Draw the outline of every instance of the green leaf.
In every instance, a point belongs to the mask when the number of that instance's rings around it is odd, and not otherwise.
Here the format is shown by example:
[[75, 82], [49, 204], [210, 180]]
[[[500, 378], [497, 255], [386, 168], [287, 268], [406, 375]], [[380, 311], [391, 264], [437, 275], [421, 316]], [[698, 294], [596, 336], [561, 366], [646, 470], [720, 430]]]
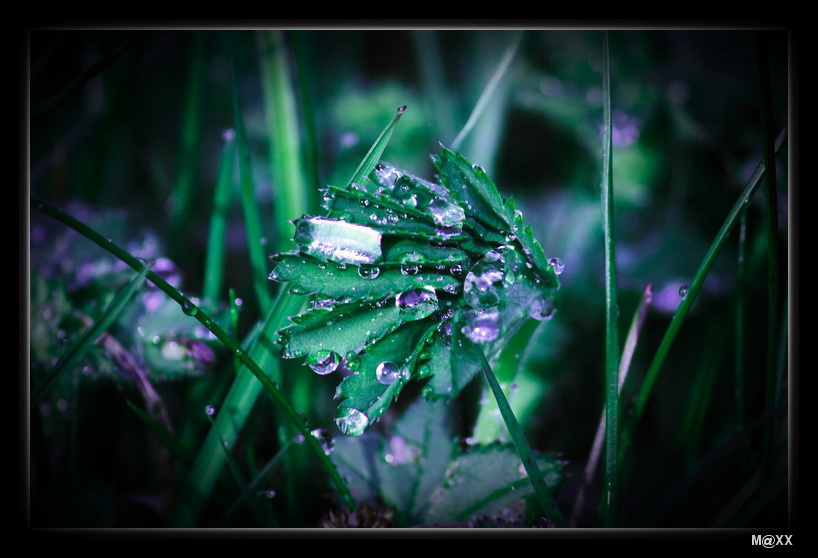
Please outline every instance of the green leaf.
[[[455, 290], [460, 283], [459, 279], [446, 272], [414, 274], [406, 273], [406, 268], [398, 264], [351, 266], [330, 261], [323, 261], [308, 255], [296, 253], [276, 254], [273, 259], [277, 264], [269, 277], [278, 281], [287, 282], [290, 290], [303, 294], [316, 294], [324, 298], [338, 299], [342, 298], [346, 301], [380, 299], [391, 297], [408, 290], [422, 287], [429, 284], [446, 291]], [[431, 252], [430, 257], [440, 256]], [[416, 253], [421, 254], [420, 247]]]
[[[367, 434], [353, 438], [347, 437], [337, 440], [331, 456], [342, 476], [346, 479], [353, 497], [359, 504], [379, 500], [395, 511], [395, 522], [400, 528], [421, 524], [438, 524], [477, 519], [482, 515], [511, 517], [520, 522], [523, 500], [532, 494], [531, 485], [513, 448], [503, 445], [475, 447], [461, 454], [455, 444], [447, 405], [443, 401], [430, 402], [421, 398], [415, 401], [395, 423], [388, 434]], [[536, 461], [554, 490], [564, 482], [561, 463], [552, 456], [541, 456]]]
[[[501, 445], [479, 447], [453, 461], [448, 469], [444, 486], [434, 495], [433, 502], [426, 515], [427, 522], [432, 523], [462, 521], [477, 516], [502, 516], [516, 503], [527, 497], [532, 496], [534, 491], [517, 454], [513, 447]], [[553, 490], [561, 485], [564, 480], [560, 462], [554, 456], [543, 456], [537, 459], [537, 463], [545, 478], [548, 485]]]
[[[319, 374], [353, 372], [340, 383], [336, 395], [341, 398], [336, 423], [344, 433], [359, 435], [386, 410], [408, 380], [429, 378], [423, 393], [430, 399], [455, 397], [483, 366], [470, 347], [479, 342], [487, 358], [492, 358], [528, 319], [549, 319], [554, 313], [551, 291], [559, 286], [556, 272], [511, 199], [505, 202], [484, 171], [458, 154], [445, 148], [436, 159], [440, 184], [432, 183], [384, 162], [374, 165], [366, 179], [342, 188], [329, 187], [322, 192], [327, 217], [302, 217], [293, 221], [298, 251], [276, 254], [270, 278], [286, 283], [290, 292], [315, 296], [313, 309], [292, 318], [293, 324], [280, 331], [286, 359], [306, 357], [308, 365]], [[387, 385], [377, 379], [384, 363], [400, 372], [399, 379]]]

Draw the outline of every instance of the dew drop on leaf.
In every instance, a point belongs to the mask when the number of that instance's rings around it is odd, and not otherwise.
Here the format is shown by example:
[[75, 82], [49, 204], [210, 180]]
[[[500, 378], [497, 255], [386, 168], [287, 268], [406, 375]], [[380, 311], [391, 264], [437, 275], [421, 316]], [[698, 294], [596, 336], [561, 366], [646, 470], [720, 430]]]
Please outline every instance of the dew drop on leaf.
[[553, 257], [548, 260], [549, 265], [553, 268], [555, 274], [560, 275], [564, 270], [564, 263], [557, 257]]
[[679, 293], [680, 298], [685, 299], [687, 295], [688, 291], [688, 287], [689, 286], [685, 285], [681, 287], [680, 286]]
[[342, 415], [335, 419], [336, 426], [347, 436], [358, 436], [362, 434], [369, 424], [369, 418], [362, 412], [352, 407], [341, 410]]
[[379, 382], [385, 385], [392, 384], [400, 375], [400, 369], [398, 365], [391, 361], [384, 361], [379, 364], [376, 369], [376, 376]]
[[205, 408], [205, 410], [206, 414], [211, 416], [215, 414], [215, 407], [211, 405], [207, 405]]
[[400, 311], [401, 318], [408, 321], [424, 319], [433, 313], [438, 309], [438, 298], [434, 288], [430, 286], [414, 289], [400, 293], [396, 298], [396, 304]]
[[358, 269], [358, 273], [361, 278], [368, 279], [373, 279], [377, 278], [380, 274], [380, 268], [377, 266], [365, 265], [361, 265]]
[[504, 264], [503, 256], [499, 252], [492, 250], [485, 255], [469, 272], [465, 279], [463, 288], [466, 301], [472, 308], [485, 308], [494, 307], [499, 303], [503, 284], [504, 274], [503, 270]]
[[337, 353], [329, 350], [322, 350], [310, 354], [306, 361], [306, 362], [314, 372], [321, 375], [325, 375], [335, 371], [339, 366], [341, 358]]
[[461, 330], [468, 338], [477, 343], [486, 343], [495, 341], [499, 337], [500, 329], [499, 311], [495, 309], [486, 310], [482, 309], [477, 309], [468, 312], [464, 312], [466, 323]]
[[539, 297], [534, 300], [529, 308], [529, 315], [536, 320], [547, 320], [552, 318], [556, 311], [556, 306], [550, 297]]

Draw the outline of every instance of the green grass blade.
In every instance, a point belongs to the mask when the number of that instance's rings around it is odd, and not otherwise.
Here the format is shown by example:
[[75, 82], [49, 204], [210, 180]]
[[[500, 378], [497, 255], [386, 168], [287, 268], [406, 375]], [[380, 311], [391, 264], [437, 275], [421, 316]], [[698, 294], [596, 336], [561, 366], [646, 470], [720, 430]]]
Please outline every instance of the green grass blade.
[[[732, 208], [699, 267], [689, 286], [686, 294], [673, 316], [647, 372], [645, 378], [622, 433], [619, 450], [619, 459], [620, 465], [626, 456], [637, 426], [641, 418], [655, 382], [679, 330], [717, 257], [726, 243], [731, 233], [740, 222], [740, 218], [758, 188], [765, 173], [764, 163], [759, 164]], [[781, 148], [787, 137], [786, 127], [779, 135], [776, 141], [776, 153]]]
[[238, 80], [235, 68], [236, 62], [232, 47], [231, 57], [232, 94], [238, 156], [238, 165], [241, 188], [241, 198], [244, 211], [245, 225], [247, 233], [248, 250], [253, 278], [253, 284], [259, 306], [263, 315], [270, 307], [270, 300], [267, 262], [264, 252], [264, 237], [261, 218], [255, 194], [251, 164], [251, 152], [243, 121], [238, 90]]
[[565, 520], [556, 504], [540, 470], [536, 463], [520, 426], [484, 354], [477, 344], [472, 343], [473, 350], [477, 353], [482, 363], [484, 373], [496, 400], [502, 416], [508, 430], [514, 446], [524, 466], [534, 490], [535, 494], [545, 516], [554, 522], [557, 527], [567, 527]]
[[172, 235], [170, 239], [172, 258], [178, 263], [184, 264], [189, 251], [186, 247], [188, 239], [185, 233], [189, 229], [190, 213], [193, 186], [196, 176], [196, 154], [199, 150], [202, 124], [201, 108], [202, 102], [202, 87], [204, 75], [204, 46], [202, 33], [194, 33], [188, 78], [183, 102], [180, 143], [176, 165], [176, 174], [173, 186], [171, 224]]
[[263, 102], [267, 129], [270, 134], [270, 160], [276, 192], [276, 199], [274, 220], [276, 232], [275, 251], [287, 251], [293, 247], [291, 241], [292, 227], [290, 220], [308, 212], [308, 207], [304, 160], [301, 149], [302, 141], [298, 118], [297, 89], [291, 76], [288, 47], [282, 30], [260, 32], [256, 34], [263, 93]]
[[619, 488], [619, 473], [617, 465], [619, 434], [619, 390], [618, 385], [619, 349], [616, 259], [615, 252], [613, 178], [612, 165], [612, 134], [610, 62], [608, 35], [605, 31], [603, 42], [603, 97], [604, 119], [601, 189], [605, 254], [606, 316], [605, 386], [606, 416], [605, 468], [603, 490], [604, 526], [613, 527], [617, 523]]
[[[622, 353], [618, 374], [618, 390], [621, 396], [622, 388], [627, 378], [631, 363], [652, 297], [652, 286], [648, 285], [644, 291], [633, 317]], [[603, 409], [585, 468], [585, 477], [576, 497], [571, 519], [571, 525], [576, 526], [583, 511], [586, 491], [591, 484], [597, 468], [602, 452], [606, 429], [606, 411]]]
[[105, 308], [99, 318], [71, 346], [66, 353], [59, 360], [46, 377], [36, 388], [31, 396], [31, 405], [36, 406], [41, 400], [55, 380], [59, 378], [72, 365], [80, 360], [91, 346], [111, 325], [122, 313], [142, 285], [150, 269], [148, 265], [140, 263], [139, 273], [123, 288]]
[[433, 113], [437, 136], [445, 138], [453, 137], [455, 132], [454, 118], [455, 110], [452, 94], [447, 86], [447, 78], [440, 47], [439, 32], [435, 30], [412, 31], [413, 44], [415, 49], [417, 62], [420, 72], [428, 109]]
[[[272, 379], [263, 371], [263, 367], [277, 368], [277, 359], [273, 354], [276, 331], [282, 327], [289, 316], [295, 314], [304, 302], [300, 299], [283, 292], [269, 313], [266, 330], [260, 334], [249, 354], [211, 318], [168, 282], [152, 271], [148, 271], [146, 277], [181, 306], [184, 313], [196, 319], [216, 336], [219, 341], [245, 365], [236, 380], [227, 399], [232, 411], [245, 418], [261, 390], [267, 391], [299, 432], [305, 436], [307, 446], [316, 455], [331, 481], [336, 487], [343, 502], [352, 509], [355, 505], [348, 489], [317, 439], [313, 436], [301, 417], [282, 394]], [[142, 262], [89, 227], [32, 194], [31, 201], [34, 206], [65, 224], [102, 247], [134, 269], [142, 271], [144, 267]], [[218, 441], [211, 435], [210, 450], [206, 447], [200, 452], [194, 465], [214, 473], [208, 480], [214, 483], [223, 463], [213, 450]], [[176, 512], [175, 517], [177, 524], [192, 526], [202, 509], [180, 498], [182, 512]], [[189, 490], [195, 495], [187, 497], [200, 506], [213, 487], [193, 485]], [[228, 419], [231, 413], [223, 408], [219, 418], [228, 422], [231, 428], [238, 424]], [[196, 481], [192, 474], [188, 478], [188, 487]]]
[[225, 133], [225, 144], [220, 161], [219, 172], [214, 198], [214, 206], [212, 212], [206, 256], [203, 291], [203, 299], [213, 301], [219, 300], [224, 276], [225, 243], [228, 219], [228, 213], [233, 186], [233, 178], [235, 151], [234, 134]]
[[471, 131], [488, 106], [492, 98], [507, 70], [514, 58], [523, 35], [520, 31], [514, 37], [511, 44], [506, 50], [501, 60], [486, 86], [483, 90], [474, 108], [467, 121], [452, 143], [451, 148], [454, 150], [458, 150], [464, 140]]
[[364, 179], [368, 176], [380, 160], [385, 148], [388, 143], [397, 124], [407, 107], [402, 105], [378, 137], [347, 183], [347, 186], [362, 183]]

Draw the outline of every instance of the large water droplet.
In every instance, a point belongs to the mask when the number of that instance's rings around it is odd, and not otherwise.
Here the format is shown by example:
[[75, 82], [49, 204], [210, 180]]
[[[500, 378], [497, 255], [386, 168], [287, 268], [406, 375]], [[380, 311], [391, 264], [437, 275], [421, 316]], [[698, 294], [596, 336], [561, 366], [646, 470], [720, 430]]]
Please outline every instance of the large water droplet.
[[679, 292], [679, 296], [683, 299], [685, 299], [687, 295], [689, 289], [687, 285], [685, 285], [680, 287]]
[[429, 202], [427, 209], [432, 216], [437, 228], [436, 233], [443, 238], [448, 238], [459, 235], [462, 231], [463, 223], [465, 219], [465, 212], [463, 208], [440, 197], [436, 197]]
[[466, 323], [461, 330], [468, 338], [477, 343], [486, 343], [495, 341], [499, 336], [500, 330], [499, 313], [496, 309], [490, 310], [477, 309], [470, 311], [464, 312]]
[[215, 414], [215, 407], [211, 405], [207, 405], [205, 408], [205, 410], [206, 414], [211, 416]]
[[470, 270], [465, 279], [463, 289], [467, 303], [474, 308], [486, 308], [493, 307], [499, 304], [504, 275], [504, 260], [502, 254], [494, 250], [489, 252]]
[[419, 265], [401, 265], [401, 273], [404, 275], [415, 275], [419, 273], [420, 269]]
[[366, 265], [361, 265], [358, 269], [359, 276], [365, 279], [374, 279], [378, 277], [380, 273], [380, 269], [378, 266]]
[[435, 289], [429, 285], [425, 287], [411, 290], [400, 293], [396, 298], [396, 304], [400, 310], [400, 314], [402, 319], [409, 321], [424, 319], [433, 313], [438, 309], [438, 299]]
[[556, 257], [553, 257], [548, 260], [549, 265], [553, 268], [555, 274], [560, 275], [564, 270], [564, 265], [560, 258]]
[[400, 368], [396, 363], [389, 361], [384, 361], [379, 364], [376, 369], [376, 376], [379, 382], [386, 385], [391, 384], [399, 378], [400, 374]]
[[325, 375], [335, 371], [340, 364], [341, 358], [337, 353], [329, 350], [322, 350], [310, 354], [307, 359], [306, 362], [316, 374]]
[[552, 318], [556, 311], [556, 306], [552, 298], [548, 297], [539, 297], [534, 300], [529, 308], [529, 315], [536, 320], [547, 320]]
[[358, 436], [362, 434], [369, 424], [369, 418], [362, 412], [352, 407], [341, 410], [342, 415], [335, 419], [336, 426], [347, 436]]
[[182, 309], [185, 314], [191, 316], [195, 316], [198, 310], [198, 308], [189, 300], [185, 299], [182, 303]]
[[381, 259], [381, 233], [375, 229], [342, 221], [316, 217], [297, 221], [295, 239], [300, 249], [320, 259], [331, 260], [346, 264], [371, 264]]

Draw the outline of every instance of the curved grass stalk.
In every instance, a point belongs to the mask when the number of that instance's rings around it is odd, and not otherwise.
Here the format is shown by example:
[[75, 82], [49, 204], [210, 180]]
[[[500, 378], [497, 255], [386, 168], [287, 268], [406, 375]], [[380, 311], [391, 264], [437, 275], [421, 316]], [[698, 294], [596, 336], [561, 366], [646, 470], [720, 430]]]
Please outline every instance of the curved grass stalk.
[[466, 123], [453, 141], [451, 146], [453, 150], [458, 150], [462, 142], [471, 131], [474, 126], [487, 107], [494, 93], [501, 81], [515, 56], [523, 34], [523, 32], [516, 34], [511, 44], [506, 50], [503, 57], [494, 72], [479, 98]]
[[[268, 392], [300, 433], [304, 435], [306, 444], [315, 455], [337, 489], [342, 500], [352, 509], [355, 504], [345, 484], [317, 439], [313, 436], [301, 417], [283, 396], [274, 382], [263, 370], [259, 364], [211, 318], [174, 287], [154, 272], [148, 271], [146, 277], [181, 306], [184, 313], [195, 318], [216, 336], [223, 345], [239, 359], [244, 366], [231, 391], [240, 393], [240, 400], [235, 401], [235, 412], [248, 414], [257, 393], [263, 388]], [[205, 480], [214, 482], [224, 462], [214, 457], [215, 451], [205, 451], [219, 442], [214, 435], [207, 438], [213, 441], [198, 455], [194, 468], [188, 477], [188, 489], [193, 495], [187, 500], [180, 498], [180, 502], [184, 502], [174, 515], [173, 520], [179, 526], [193, 526], [205, 497], [210, 491]], [[136, 270], [143, 270], [142, 262], [89, 227], [32, 194], [31, 199], [33, 205], [91, 240]], [[300, 307], [301, 301], [292, 301], [295, 297], [283, 292], [267, 318], [271, 325], [266, 331], [278, 331], [296, 304]], [[271, 362], [277, 362], [270, 352], [274, 339], [260, 334], [252, 353], [254, 357], [268, 355]], [[228, 412], [222, 412], [219, 417], [235, 429], [236, 423]], [[230, 437], [221, 429], [223, 438], [231, 443]], [[197, 467], [208, 472], [196, 475]], [[205, 484], [191, 486], [200, 480]], [[227, 401], [232, 401], [229, 395]]]
[[[631, 443], [637, 426], [643, 414], [654, 384], [681, 326], [717, 257], [726, 243], [731, 233], [740, 222], [740, 218], [759, 186], [766, 172], [766, 166], [760, 162], [731, 210], [691, 282], [685, 297], [679, 305], [672, 319], [647, 372], [632, 410], [625, 424], [620, 442], [618, 460], [621, 467]], [[775, 149], [777, 153], [787, 138], [787, 129], [783, 128], [776, 140]]]

